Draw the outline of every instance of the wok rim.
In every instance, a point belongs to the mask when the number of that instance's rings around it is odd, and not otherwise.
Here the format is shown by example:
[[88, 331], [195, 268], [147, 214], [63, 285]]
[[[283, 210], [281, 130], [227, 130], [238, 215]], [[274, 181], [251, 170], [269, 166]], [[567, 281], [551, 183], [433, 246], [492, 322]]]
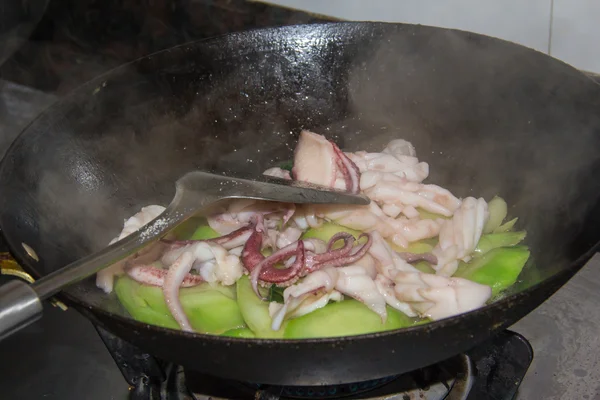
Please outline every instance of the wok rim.
[[[293, 345], [336, 344], [369, 339], [376, 339], [399, 335], [403, 333], [423, 332], [439, 329], [448, 325], [459, 325], [466, 319], [509, 304], [555, 282], [564, 281], [557, 287], [560, 288], [578, 272], [600, 249], [600, 239], [583, 254], [556, 273], [525, 289], [502, 298], [492, 303], [468, 312], [420, 325], [379, 332], [346, 336], [299, 339], [243, 338], [184, 331], [145, 323], [106, 310], [101, 307], [90, 304], [83, 299], [63, 291], [55, 296], [66, 300], [67, 304], [73, 304], [75, 309], [86, 309], [104, 318], [113, 320], [132, 327], [142, 327], [147, 331], [152, 331], [161, 335], [182, 336], [188, 339], [240, 344], [276, 346], [289, 344]], [[171, 51], [200, 44], [247, 37], [257, 33], [291, 32], [308, 27], [322, 29], [332, 26], [392, 26], [412, 28], [424, 28], [437, 31], [449, 31], [497, 42], [526, 49], [539, 54], [555, 65], [561, 65], [565, 72], [577, 73], [600, 87], [596, 81], [584, 72], [565, 62], [538, 50], [508, 40], [469, 31], [452, 28], [439, 27], [423, 24], [359, 21], [327, 21], [325, 22], [298, 24], [270, 27], [260, 27], [191, 41], [154, 52], [110, 69], [81, 84], [63, 97], [59, 98], [40, 113], [23, 128], [7, 149], [0, 163], [0, 177], [4, 174], [7, 156], [13, 152], [18, 143], [25, 138], [32, 126], [77, 95], [82, 94], [86, 88], [99, 84], [108, 77], [131, 66], [159, 55], [163, 56]], [[20, 266], [29, 273], [35, 275], [36, 279], [45, 276], [37, 271], [19, 245], [15, 244], [13, 239], [6, 236], [3, 229], [4, 219], [0, 215], [0, 232], [11, 254]], [[274, 45], [269, 51], [276, 50]], [[537, 308], [542, 302], [533, 307]]]

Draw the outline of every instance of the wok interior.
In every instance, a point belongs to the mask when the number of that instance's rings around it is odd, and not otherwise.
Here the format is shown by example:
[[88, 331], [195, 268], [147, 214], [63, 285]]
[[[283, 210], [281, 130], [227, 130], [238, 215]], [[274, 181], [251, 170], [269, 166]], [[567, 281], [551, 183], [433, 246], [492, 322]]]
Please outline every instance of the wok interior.
[[[201, 169], [246, 176], [255, 175], [281, 161], [291, 159], [299, 131], [305, 127], [335, 140], [342, 149], [380, 151], [390, 139], [403, 138], [414, 143], [419, 158], [431, 165], [428, 181], [446, 187], [458, 196], [504, 197], [510, 206], [509, 217], [519, 217], [519, 228], [526, 229], [535, 264], [528, 266], [515, 290], [524, 290], [566, 267], [599, 241], [599, 232], [584, 227], [598, 219], [597, 201], [600, 181], [593, 176], [599, 164], [600, 124], [598, 85], [569, 67], [542, 54], [505, 42], [468, 33], [419, 26], [363, 23], [346, 23], [292, 27], [250, 32], [187, 45], [155, 54], [102, 76], [51, 108], [28, 128], [9, 151], [1, 175], [1, 224], [16, 255], [41, 276], [106, 245], [121, 229], [123, 220], [147, 204], [168, 204], [174, 193], [174, 181], [190, 169]], [[115, 298], [96, 289], [93, 278], [69, 289], [69, 293], [88, 303], [123, 314]], [[24, 257], [21, 241], [34, 248], [41, 260], [38, 264]]]

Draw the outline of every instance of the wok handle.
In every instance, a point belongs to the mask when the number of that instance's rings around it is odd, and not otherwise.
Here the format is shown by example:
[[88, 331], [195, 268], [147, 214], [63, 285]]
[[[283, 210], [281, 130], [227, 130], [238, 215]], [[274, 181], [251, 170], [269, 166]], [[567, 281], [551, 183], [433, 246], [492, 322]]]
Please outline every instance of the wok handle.
[[36, 321], [42, 316], [43, 308], [42, 303], [37, 294], [29, 284], [20, 280], [12, 280], [0, 287], [0, 340], [2, 340]]

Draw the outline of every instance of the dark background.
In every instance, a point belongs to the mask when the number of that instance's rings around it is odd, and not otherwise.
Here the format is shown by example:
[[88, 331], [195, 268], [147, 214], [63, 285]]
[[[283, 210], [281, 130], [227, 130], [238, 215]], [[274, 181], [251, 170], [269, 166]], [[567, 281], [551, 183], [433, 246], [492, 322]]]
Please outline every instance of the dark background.
[[124, 63], [176, 45], [227, 33], [261, 27], [317, 22], [326, 18], [279, 7], [239, 0], [50, 0], [43, 16], [27, 42], [6, 62], [0, 67], [0, 78], [19, 83], [45, 91], [62, 95], [103, 72]]

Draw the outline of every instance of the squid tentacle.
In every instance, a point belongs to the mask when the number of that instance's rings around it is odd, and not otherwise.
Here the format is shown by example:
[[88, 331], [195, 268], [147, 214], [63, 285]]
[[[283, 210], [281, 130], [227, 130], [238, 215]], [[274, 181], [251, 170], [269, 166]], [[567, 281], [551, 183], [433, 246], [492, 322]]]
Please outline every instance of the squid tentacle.
[[[291, 251], [286, 246], [285, 251], [279, 251], [264, 259], [259, 263], [253, 267], [250, 276], [251, 283], [254, 291], [258, 297], [262, 298], [258, 290], [258, 283], [259, 279], [267, 282], [278, 284], [291, 282], [298, 276], [304, 267], [305, 255], [304, 245], [301, 240], [296, 243], [296, 248]], [[288, 268], [282, 269], [273, 268], [275, 264], [293, 256], [295, 258], [294, 262]]]
[[[164, 286], [165, 280], [168, 270], [149, 265], [140, 264], [125, 268], [126, 274], [131, 278], [136, 281], [143, 284], [160, 287]], [[184, 288], [196, 286], [204, 282], [201, 276], [188, 273], [184, 278], [181, 284]]]
[[228, 234], [213, 239], [195, 240], [177, 240], [161, 239], [162, 242], [175, 247], [179, 247], [200, 242], [210, 242], [219, 245], [228, 250], [241, 246], [246, 242], [254, 230], [252, 223]]

